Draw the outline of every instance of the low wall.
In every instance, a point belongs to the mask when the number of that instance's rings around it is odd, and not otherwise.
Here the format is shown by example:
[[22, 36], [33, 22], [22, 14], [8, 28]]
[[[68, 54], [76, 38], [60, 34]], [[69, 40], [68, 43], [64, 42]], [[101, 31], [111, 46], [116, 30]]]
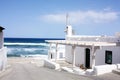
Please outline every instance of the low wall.
[[58, 69], [60, 69], [60, 65], [56, 63], [49, 60], [44, 60], [44, 67], [46, 67], [57, 70]]
[[4, 70], [7, 64], [7, 48], [6, 47], [2, 47], [4, 48], [0, 49], [0, 71]]
[[107, 73], [112, 72], [112, 70], [117, 69], [117, 64], [114, 64], [110, 65], [104, 65], [96, 66], [94, 67], [94, 71], [95, 75], [99, 75]]
[[117, 68], [120, 69], [120, 64], [117, 64]]

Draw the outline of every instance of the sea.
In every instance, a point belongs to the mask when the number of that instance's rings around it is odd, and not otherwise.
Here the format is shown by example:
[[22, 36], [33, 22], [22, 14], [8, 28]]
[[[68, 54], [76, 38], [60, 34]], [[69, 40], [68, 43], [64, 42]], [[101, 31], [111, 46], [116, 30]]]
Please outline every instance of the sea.
[[46, 40], [64, 40], [64, 38], [4, 38], [4, 46], [7, 47], [7, 56], [10, 57], [36, 57], [40, 56], [38, 57], [43, 56], [47, 56], [48, 54], [49, 47], [49, 43], [46, 42]]

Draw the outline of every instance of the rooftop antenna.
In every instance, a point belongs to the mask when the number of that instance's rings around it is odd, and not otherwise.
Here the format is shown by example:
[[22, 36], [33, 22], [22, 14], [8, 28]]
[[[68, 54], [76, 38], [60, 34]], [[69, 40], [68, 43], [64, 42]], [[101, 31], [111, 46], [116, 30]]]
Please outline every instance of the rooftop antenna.
[[66, 17], [66, 27], [65, 31], [68, 36], [71, 36], [73, 34], [72, 27], [73, 26], [69, 25], [68, 18], [69, 17], [67, 12]]
[[66, 27], [68, 24], [68, 20], [69, 14], [67, 12], [66, 17]]
[[[69, 14], [67, 12], [66, 17], [66, 24], [67, 30], [66, 30], [68, 35], [69, 34], [72, 35], [70, 34], [75, 34], [75, 31], [73, 30], [71, 24], [70, 26], [69, 18]], [[69, 30], [68, 28], [69, 26]]]

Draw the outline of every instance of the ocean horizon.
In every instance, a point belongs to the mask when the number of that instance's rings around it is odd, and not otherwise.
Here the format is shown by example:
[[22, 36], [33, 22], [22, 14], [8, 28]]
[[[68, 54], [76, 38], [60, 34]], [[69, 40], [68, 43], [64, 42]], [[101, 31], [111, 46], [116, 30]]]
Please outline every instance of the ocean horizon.
[[49, 43], [45, 42], [45, 40], [64, 40], [64, 38], [4, 38], [4, 46], [7, 47], [7, 56], [10, 57], [30, 57], [39, 56], [46, 55], [47, 56], [48, 55]]

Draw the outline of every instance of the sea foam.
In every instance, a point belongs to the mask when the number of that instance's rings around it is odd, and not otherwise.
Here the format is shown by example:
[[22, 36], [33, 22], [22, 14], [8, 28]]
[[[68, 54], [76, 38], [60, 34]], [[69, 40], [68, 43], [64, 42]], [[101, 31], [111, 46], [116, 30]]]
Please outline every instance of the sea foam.
[[39, 45], [44, 46], [49, 46], [49, 44], [45, 43], [4, 43], [4, 45], [32, 45], [30, 46], [35, 45], [41, 46]]

